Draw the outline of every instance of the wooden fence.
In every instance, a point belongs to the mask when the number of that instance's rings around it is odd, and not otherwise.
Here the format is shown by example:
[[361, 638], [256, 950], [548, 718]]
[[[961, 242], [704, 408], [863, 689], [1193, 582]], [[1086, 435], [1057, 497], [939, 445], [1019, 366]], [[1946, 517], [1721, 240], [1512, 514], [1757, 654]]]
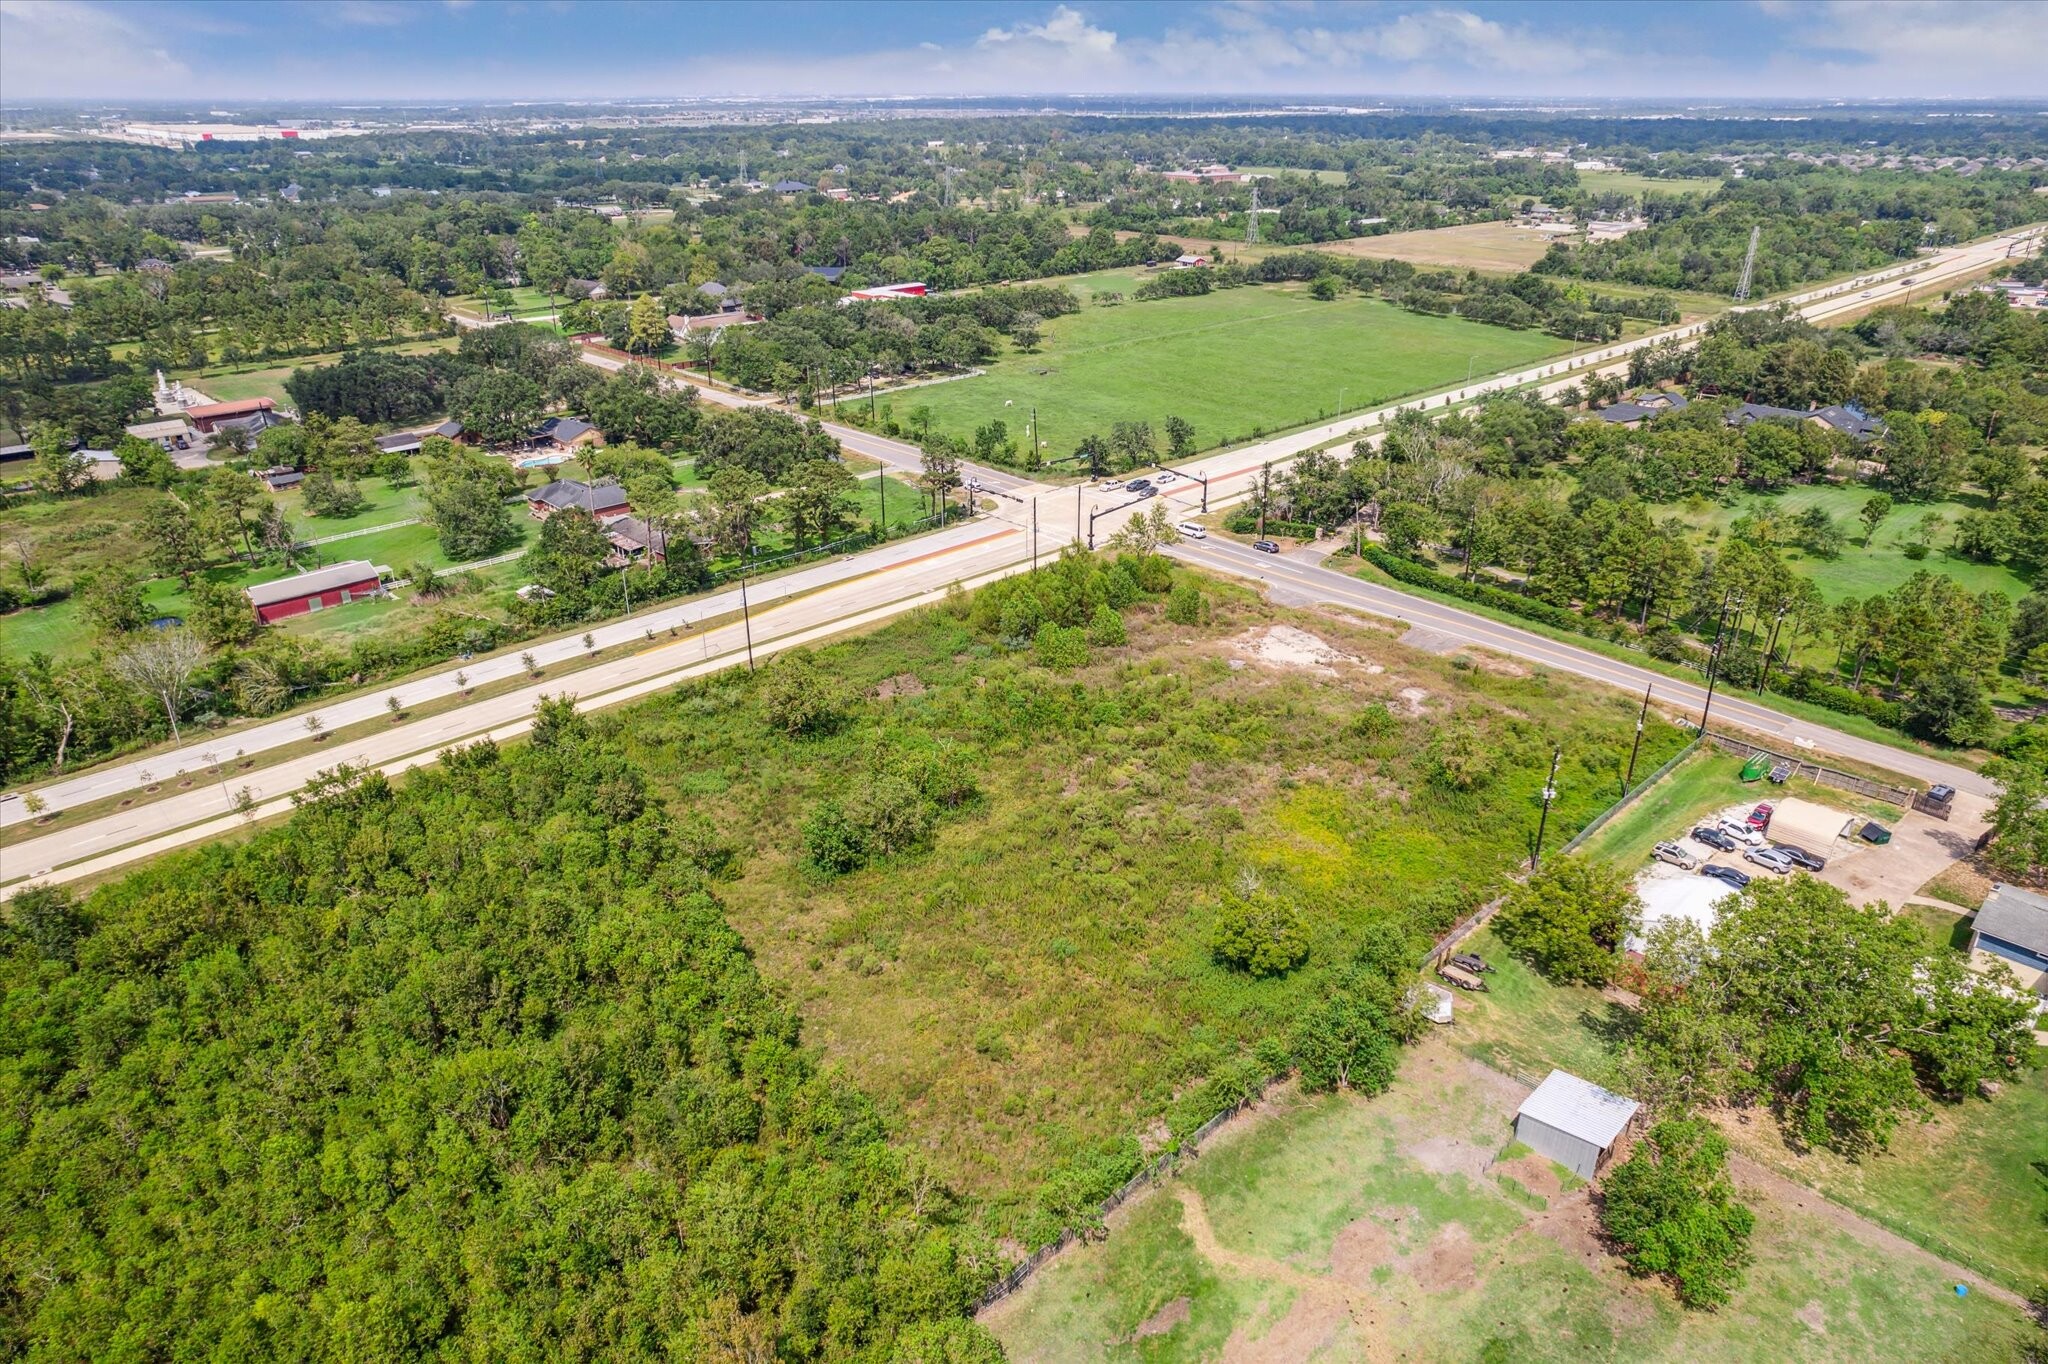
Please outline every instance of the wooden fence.
[[1764, 748], [1748, 740], [1729, 735], [1709, 732], [1703, 737], [1720, 749], [1748, 758], [1761, 755], [1791, 766], [1793, 776], [1802, 777], [1820, 784], [1844, 789], [1906, 809], [1913, 808], [1923, 794], [1919, 788], [1890, 784], [1823, 766], [1806, 757], [1784, 754]]

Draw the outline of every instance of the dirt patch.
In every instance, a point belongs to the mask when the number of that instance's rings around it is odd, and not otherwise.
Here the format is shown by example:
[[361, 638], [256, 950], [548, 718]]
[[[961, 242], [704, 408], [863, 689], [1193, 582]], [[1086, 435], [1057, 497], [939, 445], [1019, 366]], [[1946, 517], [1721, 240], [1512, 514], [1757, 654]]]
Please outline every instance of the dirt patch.
[[1473, 664], [1478, 670], [1497, 675], [1518, 678], [1532, 676], [1532, 669], [1504, 655], [1496, 654], [1487, 650], [1469, 650], [1459, 656]]
[[1510, 1176], [1525, 1189], [1547, 1200], [1556, 1199], [1562, 1192], [1562, 1184], [1554, 1164], [1545, 1157], [1532, 1153], [1494, 1166], [1496, 1172]]
[[1595, 1214], [1587, 1189], [1555, 1197], [1547, 1210], [1531, 1218], [1516, 1235], [1534, 1233], [1542, 1236], [1579, 1261], [1591, 1272], [1599, 1273], [1607, 1257], [1595, 1225]]
[[876, 688], [874, 693], [877, 698], [885, 700], [897, 697], [915, 697], [923, 695], [927, 689], [920, 679], [913, 674], [902, 673], [883, 680]]
[[1170, 1301], [1137, 1327], [1123, 1343], [1166, 1334], [1190, 1319], [1191, 1299], [1184, 1295]]
[[1249, 631], [1230, 642], [1235, 650], [1269, 666], [1313, 671], [1333, 675], [1337, 663], [1357, 662], [1355, 657], [1342, 651], [1314, 634], [1290, 625], [1280, 624]]
[[1453, 1173], [1476, 1177], [1485, 1171], [1489, 1159], [1486, 1149], [1456, 1137], [1433, 1136], [1411, 1144], [1405, 1153], [1432, 1174], [1441, 1175]]
[[1429, 693], [1420, 687], [1409, 687], [1397, 692], [1398, 697], [1405, 705], [1409, 715], [1414, 716], [1423, 714]]
[[1357, 1288], [1370, 1288], [1374, 1270], [1395, 1260], [1390, 1235], [1385, 1227], [1371, 1218], [1360, 1218], [1341, 1228], [1333, 1243], [1330, 1258], [1331, 1274], [1335, 1279]]
[[1793, 1314], [1795, 1318], [1813, 1332], [1823, 1336], [1827, 1334], [1825, 1314], [1823, 1307], [1817, 1300], [1810, 1300], [1803, 1307]]
[[1445, 1290], [1459, 1291], [1475, 1287], [1477, 1283], [1474, 1245], [1468, 1230], [1461, 1223], [1451, 1222], [1441, 1227], [1421, 1254], [1404, 1262], [1402, 1266], [1424, 1290], [1433, 1292]]
[[1306, 1293], [1298, 1295], [1286, 1315], [1256, 1340], [1245, 1337], [1241, 1328], [1229, 1338], [1219, 1358], [1225, 1364], [1291, 1364], [1311, 1358], [1331, 1343], [1350, 1317], [1342, 1301], [1328, 1296]]

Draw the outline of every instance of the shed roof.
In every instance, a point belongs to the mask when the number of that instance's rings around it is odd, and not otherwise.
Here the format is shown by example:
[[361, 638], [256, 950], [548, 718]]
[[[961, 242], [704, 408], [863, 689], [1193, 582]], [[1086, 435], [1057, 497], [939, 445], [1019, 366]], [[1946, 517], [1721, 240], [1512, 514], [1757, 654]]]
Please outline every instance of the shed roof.
[[1517, 1109], [1517, 1117], [1526, 1116], [1606, 1150], [1638, 1110], [1638, 1103], [1565, 1072], [1554, 1069]]
[[2039, 954], [2048, 955], [2048, 897], [2004, 884], [1995, 884], [1973, 921], [1975, 931]]
[[274, 400], [266, 396], [247, 399], [199, 405], [185, 409], [186, 415], [195, 420], [234, 416], [273, 409], [276, 405]]
[[244, 590], [252, 604], [259, 607], [295, 599], [379, 578], [378, 570], [369, 560], [360, 560], [339, 563], [290, 577], [250, 586]]

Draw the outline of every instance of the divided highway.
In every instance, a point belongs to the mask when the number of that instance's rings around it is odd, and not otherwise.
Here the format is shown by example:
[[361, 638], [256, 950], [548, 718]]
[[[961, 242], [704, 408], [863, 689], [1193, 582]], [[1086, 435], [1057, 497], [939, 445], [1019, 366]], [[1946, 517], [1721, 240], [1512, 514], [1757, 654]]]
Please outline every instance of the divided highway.
[[[887, 619], [937, 597], [952, 583], [975, 584], [1027, 568], [1036, 555], [1115, 530], [1125, 506], [1144, 511], [1148, 504], [1091, 489], [1035, 483], [1014, 474], [971, 466], [963, 472], [991, 496], [994, 510], [975, 522], [809, 566], [747, 586], [756, 656]], [[688, 635], [699, 623], [739, 611], [741, 591], [728, 589], [701, 599], [661, 606], [591, 629], [599, 649], [617, 652], [557, 682], [542, 681], [352, 739], [332, 741], [316, 753], [232, 776], [231, 786], [249, 786], [263, 813], [288, 809], [285, 798], [316, 771], [344, 760], [403, 770], [455, 742], [520, 732], [537, 694], [571, 692], [585, 705], [615, 704], [710, 669], [745, 664], [744, 627], [736, 623]], [[1702, 688], [1477, 616], [1339, 574], [1213, 542], [1174, 551], [1187, 562], [1419, 624], [1441, 634], [1633, 691], [1653, 681], [1661, 698], [1697, 708]], [[317, 714], [328, 733], [385, 717], [388, 694], [410, 708], [518, 677], [525, 668], [515, 653], [461, 664], [272, 721], [198, 738], [176, 750], [109, 764], [37, 788], [52, 812], [138, 793], [145, 775], [204, 774], [208, 755], [254, 757], [307, 739], [306, 714]], [[1624, 367], [1635, 350], [1700, 331], [1695, 322], [1178, 465], [1189, 477], [1161, 491], [1176, 515], [1197, 510], [1205, 477], [1210, 508], [1243, 498], [1261, 467], [1331, 443], [1368, 436], [1404, 408], [1438, 409], [1510, 388], [1554, 392], [1593, 373]], [[0, 887], [35, 879], [72, 880], [233, 828], [221, 792], [196, 784], [191, 794], [57, 827], [0, 851]], [[2038, 228], [1931, 254], [1910, 263], [1778, 300], [1819, 321], [1871, 306], [1908, 276], [1921, 288], [1986, 270], [2044, 230]], [[1737, 725], [1980, 794], [1990, 785], [1966, 769], [1863, 740], [1717, 693], [1715, 710]], [[836, 424], [827, 425], [845, 446], [906, 472], [922, 471], [917, 446]], [[578, 634], [528, 646], [543, 669], [585, 653]], [[20, 799], [0, 800], [0, 827], [31, 819]], [[706, 389], [707, 400], [735, 404], [750, 400]], [[585, 359], [606, 369], [625, 363], [590, 353]], [[678, 642], [646, 647], [673, 629]]]

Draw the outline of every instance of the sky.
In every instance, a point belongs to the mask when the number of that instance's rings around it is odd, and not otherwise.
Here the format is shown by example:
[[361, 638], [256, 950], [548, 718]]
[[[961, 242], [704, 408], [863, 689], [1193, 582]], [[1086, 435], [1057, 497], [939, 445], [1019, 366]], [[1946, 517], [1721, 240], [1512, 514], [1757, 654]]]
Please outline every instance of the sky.
[[544, 100], [618, 97], [1071, 94], [1740, 98], [2048, 98], [2048, 4], [2035, 0], [1638, 0], [1634, 3], [1469, 3], [1396, 0], [1218, 0], [1208, 3], [910, 1], [669, 3], [628, 0], [0, 0], [0, 100]]

